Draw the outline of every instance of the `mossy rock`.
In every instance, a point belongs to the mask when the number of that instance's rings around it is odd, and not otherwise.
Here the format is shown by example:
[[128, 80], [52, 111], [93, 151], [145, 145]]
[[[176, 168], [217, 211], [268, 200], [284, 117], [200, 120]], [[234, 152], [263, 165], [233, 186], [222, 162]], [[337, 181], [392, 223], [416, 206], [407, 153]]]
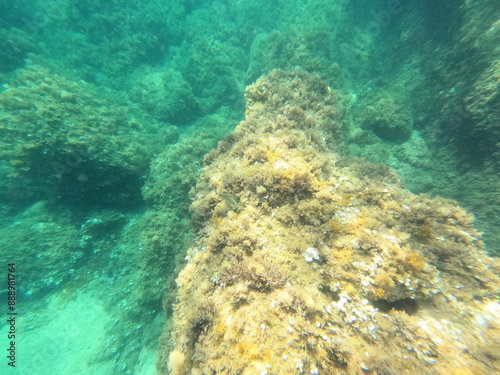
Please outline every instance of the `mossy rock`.
[[354, 110], [354, 120], [356, 125], [366, 130], [370, 130], [382, 140], [399, 143], [406, 141], [410, 138], [413, 124], [413, 118], [408, 108], [398, 102], [393, 96], [386, 93], [380, 93], [373, 95], [371, 94], [359, 101]]
[[128, 104], [127, 99], [117, 94], [99, 89], [85, 82], [74, 82], [52, 73], [46, 69], [29, 61], [27, 68], [18, 70], [16, 75], [0, 94], [0, 157], [6, 161], [0, 173], [7, 182], [3, 184], [7, 189], [22, 187], [28, 194], [22, 198], [10, 193], [3, 197], [13, 203], [11, 198], [32, 200], [41, 199], [59, 199], [70, 202], [91, 204], [122, 205], [142, 203], [141, 187], [147, 174], [151, 157], [169, 142], [176, 142], [178, 129], [151, 120]]

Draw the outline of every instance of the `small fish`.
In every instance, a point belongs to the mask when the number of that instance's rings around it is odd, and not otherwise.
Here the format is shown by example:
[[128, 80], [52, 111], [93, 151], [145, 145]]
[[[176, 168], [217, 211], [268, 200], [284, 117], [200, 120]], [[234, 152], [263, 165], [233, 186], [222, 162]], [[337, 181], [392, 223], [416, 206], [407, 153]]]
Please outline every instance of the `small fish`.
[[231, 210], [235, 211], [236, 212], [238, 208], [238, 203], [235, 197], [229, 194], [225, 193], [220, 193], [219, 196], [224, 199], [224, 200]]

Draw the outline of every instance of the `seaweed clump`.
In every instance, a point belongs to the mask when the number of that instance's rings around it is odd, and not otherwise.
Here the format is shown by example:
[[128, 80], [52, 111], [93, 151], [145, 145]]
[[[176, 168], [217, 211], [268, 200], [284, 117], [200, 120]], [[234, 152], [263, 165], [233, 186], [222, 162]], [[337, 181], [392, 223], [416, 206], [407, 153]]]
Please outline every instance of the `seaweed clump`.
[[[345, 111], [339, 98], [316, 75], [275, 70], [246, 89], [247, 117], [219, 147], [205, 158], [205, 166], [195, 189], [191, 208], [197, 230], [197, 238], [188, 252], [187, 263], [179, 275], [172, 336], [165, 335], [159, 358], [159, 370], [169, 368], [172, 374], [268, 374], [453, 373], [475, 374], [500, 371], [500, 362], [483, 354], [491, 347], [499, 344], [500, 306], [496, 300], [500, 283], [498, 265], [484, 254], [479, 234], [474, 230], [472, 217], [451, 200], [412, 194], [404, 189], [392, 171], [356, 158], [347, 158], [338, 154], [334, 136], [343, 127]], [[225, 196], [238, 203], [229, 205]], [[170, 339], [174, 346], [167, 350]]]

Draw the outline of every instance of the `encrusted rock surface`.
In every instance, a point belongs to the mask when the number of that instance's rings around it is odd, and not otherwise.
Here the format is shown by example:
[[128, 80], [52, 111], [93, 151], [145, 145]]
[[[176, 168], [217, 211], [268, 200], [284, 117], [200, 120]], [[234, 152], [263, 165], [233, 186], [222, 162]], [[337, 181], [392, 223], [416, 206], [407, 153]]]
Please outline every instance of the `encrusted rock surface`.
[[342, 127], [344, 116], [342, 101], [316, 76], [298, 72], [289, 73], [276, 70], [247, 88], [247, 115], [231, 135], [206, 157], [204, 169], [193, 195], [192, 209], [198, 237], [186, 256], [187, 263], [178, 278], [178, 292], [172, 329], [164, 334], [158, 365], [160, 372], [178, 374], [478, 374], [500, 372], [500, 317], [498, 264], [483, 254], [480, 236], [473, 228], [473, 218], [451, 200], [411, 194], [403, 188], [394, 172], [385, 167], [340, 155], [335, 146], [335, 138]]

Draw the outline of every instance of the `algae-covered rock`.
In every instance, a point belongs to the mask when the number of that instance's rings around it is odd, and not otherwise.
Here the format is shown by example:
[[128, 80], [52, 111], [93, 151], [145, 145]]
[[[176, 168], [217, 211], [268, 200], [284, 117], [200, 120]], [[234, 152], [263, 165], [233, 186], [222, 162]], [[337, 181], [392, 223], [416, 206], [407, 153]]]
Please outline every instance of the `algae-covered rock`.
[[377, 92], [368, 95], [357, 103], [354, 109], [354, 120], [358, 126], [366, 130], [370, 130], [382, 140], [396, 142], [403, 142], [408, 140], [411, 134], [413, 123], [413, 119], [408, 109], [391, 95], [384, 92]]
[[344, 111], [336, 95], [317, 77], [306, 73], [274, 71], [247, 88], [247, 117], [215, 150], [206, 156], [204, 169], [193, 193], [192, 210], [198, 236], [188, 252], [187, 263], [179, 275], [172, 335], [164, 334], [159, 356], [159, 372], [177, 374], [445, 374], [454, 373], [475, 374], [500, 371], [500, 363], [492, 353], [500, 344], [499, 266], [483, 254], [480, 236], [473, 228], [472, 217], [451, 200], [411, 194], [401, 186], [395, 173], [386, 167], [339, 155], [332, 136], [344, 122]]
[[27, 55], [28, 51], [36, 49], [33, 40], [23, 31], [14, 27], [7, 30], [0, 27], [0, 73], [10, 72], [22, 66]]
[[2, 192], [0, 198], [7, 201], [35, 200], [41, 198], [55, 198], [73, 202], [98, 203], [109, 205], [133, 205], [142, 201], [140, 188], [147, 173], [151, 157], [167, 143], [174, 142], [178, 136], [176, 128], [152, 121], [133, 107], [125, 98], [82, 81], [75, 82], [56, 74], [32, 61], [28, 61], [28, 67], [17, 71], [13, 79], [7, 84], [2, 85], [0, 97], [0, 171]]
[[485, 70], [474, 84], [472, 90], [465, 100], [466, 109], [473, 119], [474, 127], [471, 132], [476, 135], [480, 135], [482, 144], [485, 148], [491, 147], [492, 151], [500, 156], [500, 61], [496, 60]]
[[317, 72], [323, 77], [327, 77], [335, 82], [336, 85], [344, 86], [342, 80], [335, 78], [340, 78], [340, 67], [336, 64], [331, 63], [333, 53], [332, 49], [331, 36], [324, 28], [300, 28], [298, 27], [291, 30], [275, 31], [269, 34], [260, 33], [256, 35], [252, 43], [250, 51], [250, 61], [247, 73], [247, 81], [251, 82], [255, 80], [261, 75], [270, 72], [273, 68], [290, 69], [299, 66], [304, 70]]
[[177, 125], [184, 125], [194, 120], [199, 114], [199, 107], [196, 99], [190, 87], [179, 72], [171, 69], [166, 69], [165, 71], [152, 73], [140, 77], [135, 85], [131, 95], [134, 100], [143, 105], [144, 109], [160, 121], [171, 123]]
[[[183, 45], [182, 50], [186, 57], [185, 61], [179, 64], [179, 68], [190, 87], [196, 95], [199, 111], [204, 115], [212, 113], [221, 106], [228, 106], [232, 108], [242, 108], [244, 103], [241, 99], [241, 92], [244, 88], [242, 83], [246, 66], [246, 60], [244, 52], [234, 41], [221, 40], [201, 34], [193, 38], [193, 42]], [[228, 38], [233, 38], [233, 34], [229, 34]]]
[[46, 202], [37, 202], [16, 216], [14, 220], [4, 220], [4, 224], [0, 230], [0, 257], [10, 260], [15, 250], [17, 264], [22, 264], [23, 275], [22, 280], [22, 294], [20, 298], [38, 297], [55, 288], [60, 284], [71, 279], [85, 261], [85, 249], [78, 242], [78, 229], [68, 224], [70, 214], [66, 210], [55, 209]]

